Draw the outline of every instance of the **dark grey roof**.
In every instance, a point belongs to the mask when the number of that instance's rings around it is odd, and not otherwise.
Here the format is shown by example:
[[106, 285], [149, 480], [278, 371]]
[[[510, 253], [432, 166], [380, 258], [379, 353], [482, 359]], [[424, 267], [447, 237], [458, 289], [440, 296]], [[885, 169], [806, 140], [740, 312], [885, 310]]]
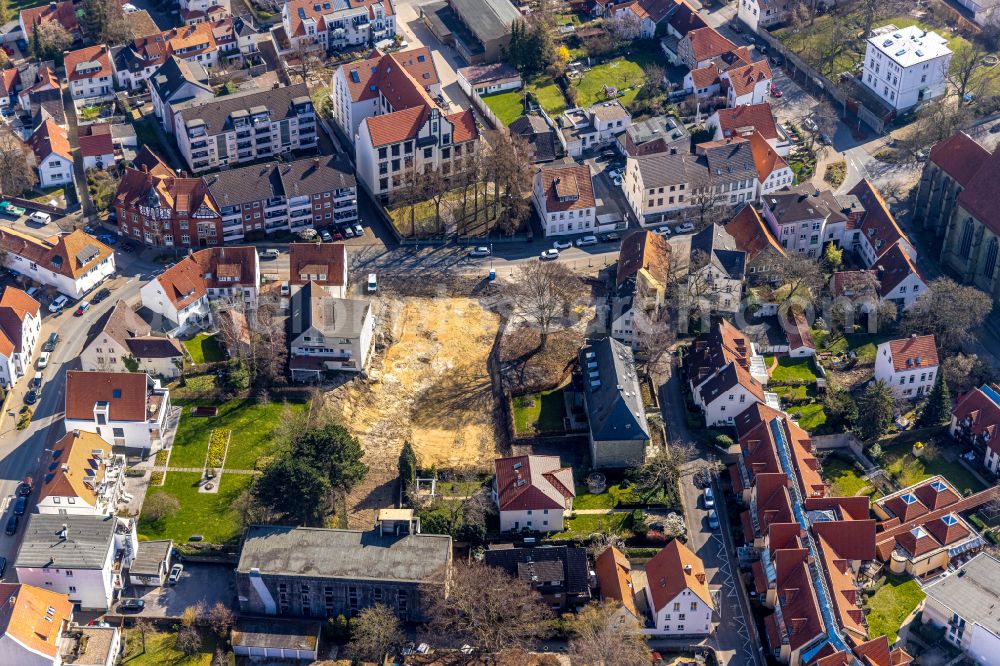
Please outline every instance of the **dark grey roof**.
[[691, 237], [691, 251], [689, 272], [697, 270], [704, 266], [707, 260], [719, 269], [734, 279], [742, 279], [745, 273], [746, 253], [737, 249], [737, 245], [734, 238], [721, 225], [711, 224]]
[[604, 338], [596, 341], [589, 341], [580, 351], [579, 359], [583, 377], [591, 433], [594, 440], [603, 441], [645, 440], [650, 437], [632, 352], [629, 347], [611, 338]]
[[625, 131], [636, 145], [641, 145], [655, 140], [662, 139], [666, 141], [668, 145], [678, 142], [689, 142], [689, 133], [682, 123], [670, 116], [655, 116], [639, 122], [632, 123]]
[[316, 651], [321, 625], [317, 622], [295, 621], [270, 619], [264, 620], [241, 618], [232, 631], [232, 642], [234, 646], [263, 648], [278, 648]]
[[252, 24], [239, 16], [233, 16], [232, 19], [233, 30], [237, 37], [246, 37], [255, 34], [259, 34]]
[[252, 90], [207, 100], [190, 100], [175, 107], [175, 111], [180, 114], [183, 126], [193, 120], [203, 120], [209, 135], [217, 134], [229, 128], [229, 115], [240, 110], [254, 112], [269, 111], [272, 121], [296, 116], [291, 101], [298, 97], [309, 96], [306, 84], [294, 85], [265, 90]]
[[965, 619], [967, 623], [977, 623], [995, 635], [1000, 636], [1000, 567], [1000, 561], [985, 553], [981, 553], [960, 567], [964, 575], [954, 572], [925, 587], [924, 591], [928, 598], [939, 603]]
[[[14, 567], [35, 568], [45, 567], [79, 569], [102, 569], [111, 547], [118, 521], [116, 517], [84, 515], [32, 514], [27, 518], [24, 538]], [[67, 530], [65, 539], [59, 535], [65, 525]]]
[[645, 188], [662, 187], [670, 185], [685, 184], [691, 181], [689, 170], [691, 155], [682, 153], [658, 153], [650, 155], [646, 155], [635, 158], [642, 178], [642, 183]]
[[335, 156], [324, 155], [320, 157], [303, 159], [283, 164], [279, 169], [281, 182], [284, 188], [284, 193], [286, 197], [304, 196], [341, 189], [352, 188], [356, 187], [356, 180], [349, 166], [342, 162]]
[[450, 535], [414, 534], [399, 537], [382, 535], [379, 531], [361, 531], [261, 525], [247, 527], [237, 570], [241, 574], [256, 568], [262, 574], [309, 576], [313, 577], [409, 582], [445, 582], [443, 570], [450, 565], [452, 544]]
[[821, 191], [809, 183], [804, 183], [791, 188], [784, 188], [780, 191], [767, 194], [762, 197], [765, 204], [772, 212], [779, 224], [783, 224], [816, 219], [825, 219], [829, 222], [846, 221], [847, 217], [841, 210], [842, 205], [829, 189]]
[[339, 162], [336, 156], [322, 156], [315, 158], [306, 158], [287, 163], [270, 162], [218, 172], [204, 177], [214, 199], [223, 207], [238, 205], [280, 196], [290, 197], [304, 196], [356, 187], [356, 179], [347, 167]]
[[504, 38], [509, 35], [512, 23], [520, 18], [520, 14], [509, 0], [449, 0], [449, 5], [481, 43]]
[[62, 92], [58, 90], [47, 90], [33, 93], [29, 97], [33, 128], [37, 129], [42, 124], [46, 118], [50, 118], [62, 126], [66, 126], [66, 116], [62, 98]]
[[334, 298], [321, 286], [310, 281], [297, 290], [291, 297], [291, 327], [293, 339], [313, 327], [320, 331], [325, 337], [351, 338], [359, 336], [365, 320], [371, 307], [370, 302], [366, 300]]
[[[566, 546], [545, 546], [533, 548], [492, 548], [485, 551], [484, 560], [487, 565], [503, 569], [513, 576], [523, 573], [530, 575], [532, 568], [543, 575], [538, 576], [535, 582], [565, 580], [567, 594], [579, 594], [589, 590], [589, 572], [585, 548]], [[560, 578], [545, 578], [543, 573], [555, 571], [548, 563], [561, 562], [564, 575]], [[524, 567], [531, 562], [534, 567]]]
[[207, 84], [208, 76], [204, 68], [199, 64], [180, 59], [173, 55], [153, 73], [149, 80], [150, 89], [162, 100], [173, 103], [180, 103], [193, 98], [191, 96], [173, 99], [184, 84], [189, 83], [200, 86], [207, 92], [212, 92], [211, 87]]
[[135, 559], [129, 568], [130, 574], [147, 575], [159, 575], [161, 565], [167, 560], [173, 545], [172, 540], [156, 540], [154, 541], [140, 541]]
[[744, 180], [757, 177], [757, 172], [749, 141], [742, 141], [735, 143], [719, 145], [704, 149], [704, 154], [708, 165], [710, 179], [716, 182], [727, 182], [739, 179]]
[[533, 147], [533, 163], [540, 163], [554, 161], [558, 156], [558, 142], [555, 133], [541, 116], [536, 114], [527, 114], [515, 120], [509, 127], [510, 131], [523, 137]]

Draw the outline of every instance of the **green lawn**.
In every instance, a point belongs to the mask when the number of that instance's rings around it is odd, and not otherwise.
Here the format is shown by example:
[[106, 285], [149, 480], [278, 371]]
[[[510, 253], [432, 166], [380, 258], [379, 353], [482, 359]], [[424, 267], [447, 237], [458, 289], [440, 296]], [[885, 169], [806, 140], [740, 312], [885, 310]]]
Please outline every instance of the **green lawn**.
[[565, 531], [551, 534], [551, 539], [577, 539], [584, 538], [595, 532], [616, 533], [628, 538], [632, 533], [628, 526], [631, 521], [631, 514], [627, 512], [608, 514], [592, 514], [578, 515], [574, 518], [566, 521], [567, 527]]
[[924, 599], [925, 595], [916, 582], [911, 578], [901, 578], [889, 577], [887, 581], [869, 600], [871, 611], [868, 617], [869, 635], [874, 636], [885, 635], [890, 645], [896, 642], [898, 632], [904, 620], [920, 603]]
[[154, 523], [140, 515], [138, 530], [140, 536], [149, 539], [173, 539], [176, 543], [186, 544], [192, 534], [201, 534], [207, 543], [226, 543], [237, 539], [241, 533], [238, 515], [231, 509], [234, 502], [251, 481], [252, 475], [223, 474], [218, 494], [198, 493], [197, 485], [201, 477], [200, 473], [188, 472], [168, 472], [164, 486], [150, 489], [149, 493], [164, 492], [177, 498], [181, 508], [175, 515]]
[[803, 402], [808, 398], [816, 395], [815, 385], [809, 385], [807, 386], [769, 386], [768, 388], [775, 393], [784, 401], [792, 401]]
[[523, 93], [520, 89], [483, 96], [483, 100], [486, 104], [496, 115], [498, 119], [503, 125], [508, 126], [515, 120], [521, 116], [524, 112], [522, 97]]
[[[634, 101], [639, 89], [645, 81], [642, 65], [634, 59], [617, 58], [594, 67], [573, 83], [579, 92], [579, 106], [584, 108], [606, 99], [603, 93], [604, 85], [614, 87], [625, 94], [619, 98], [623, 105], [627, 107]], [[631, 90], [627, 89], [634, 86]]]
[[174, 647], [177, 634], [172, 632], [147, 631], [145, 637], [145, 651], [143, 651], [143, 640], [139, 631], [128, 630], [126, 636], [126, 649], [121, 664], [129, 666], [164, 666], [168, 664], [179, 666], [210, 666], [217, 644], [217, 640], [212, 632], [202, 631], [203, 641], [201, 650], [188, 657]]
[[614, 508], [614, 500], [611, 495], [607, 491], [599, 494], [591, 494], [586, 490], [578, 487], [576, 496], [573, 500], [573, 509], [609, 509]]
[[[798, 358], [786, 357], [779, 357], [777, 366], [774, 370], [771, 376], [771, 381], [779, 383], [786, 382], [814, 382], [817, 378], [813, 368], [813, 361], [811, 357]], [[773, 362], [771, 356], [765, 359], [769, 366]]]
[[515, 429], [518, 434], [527, 434], [553, 432], [560, 432], [564, 431], [565, 403], [563, 389], [559, 388], [555, 390], [513, 398]]
[[825, 424], [827, 418], [822, 403], [810, 403], [810, 404], [788, 407], [789, 412], [801, 414], [797, 420], [800, 426], [808, 432], [812, 432]]
[[884, 448], [883, 466], [887, 473], [894, 478], [901, 487], [909, 486], [936, 475], [943, 475], [961, 494], [966, 491], [977, 492], [984, 488], [980, 481], [957, 461], [945, 460], [944, 450], [948, 443], [942, 443], [938, 445], [939, 452], [934, 460], [929, 460], [925, 457], [915, 458], [912, 454], [912, 444], [908, 443]]
[[543, 77], [536, 80], [525, 87], [532, 93], [540, 106], [551, 116], [555, 116], [562, 113], [567, 107], [565, 98], [561, 90], [558, 86], [551, 78]]
[[185, 348], [195, 364], [214, 363], [224, 361], [224, 356], [221, 344], [218, 335], [200, 334], [192, 338], [183, 342]]
[[[258, 459], [271, 453], [274, 443], [271, 436], [275, 428], [286, 416], [286, 407], [293, 413], [305, 411], [308, 407], [307, 402], [285, 404], [280, 402], [262, 404], [253, 399], [238, 399], [224, 402], [208, 400], [174, 399], [174, 404], [182, 407], [184, 411], [180, 421], [171, 454], [170, 463], [171, 467], [201, 467], [205, 462], [211, 430], [218, 428], [227, 428], [234, 431], [225, 462], [225, 469], [253, 469]], [[218, 406], [217, 417], [195, 417], [190, 412], [192, 406]]]
[[850, 334], [829, 340], [825, 334], [819, 343], [822, 351], [834, 354], [838, 354], [850, 351], [854, 351], [857, 355], [859, 364], [873, 364], [877, 350], [878, 345], [894, 337], [889, 334]]
[[861, 495], [861, 491], [866, 489], [870, 492], [871, 488], [856, 469], [849, 463], [835, 456], [828, 456], [822, 466], [823, 477], [831, 484], [831, 494], [839, 497]]
[[437, 496], [454, 496], [467, 497], [471, 496], [485, 485], [480, 481], [470, 481], [466, 482], [460, 481], [443, 481], [439, 480], [435, 487]]

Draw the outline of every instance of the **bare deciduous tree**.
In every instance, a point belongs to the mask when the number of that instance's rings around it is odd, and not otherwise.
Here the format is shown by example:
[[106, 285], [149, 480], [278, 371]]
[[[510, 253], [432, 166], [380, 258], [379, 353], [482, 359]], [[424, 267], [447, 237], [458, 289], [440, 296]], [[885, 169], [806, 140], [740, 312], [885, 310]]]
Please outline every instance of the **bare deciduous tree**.
[[548, 634], [547, 622], [552, 614], [537, 592], [525, 581], [510, 575], [503, 570], [474, 561], [468, 563], [455, 561], [448, 597], [441, 594], [440, 588], [426, 589], [423, 595], [427, 602], [426, 615], [431, 618], [426, 630], [436, 641], [454, 645], [470, 644], [485, 652], [498, 652], [505, 649], [530, 647], [537, 640]]
[[676, 331], [665, 308], [658, 312], [639, 308], [633, 318], [633, 334], [636, 348], [640, 353], [647, 371], [660, 371], [661, 363], [669, 354], [670, 349], [676, 340]]
[[544, 349], [551, 328], [560, 317], [569, 316], [571, 307], [582, 297], [582, 283], [565, 265], [552, 261], [538, 261], [524, 263], [515, 274], [514, 279], [507, 289], [510, 296], [509, 305], [515, 313], [536, 326], [539, 332], [539, 349]]
[[813, 290], [823, 286], [825, 279], [819, 263], [814, 259], [801, 254], [791, 252], [777, 259], [775, 277], [783, 286], [788, 287], [788, 291], [781, 303], [787, 303], [795, 300], [811, 302], [813, 298]]
[[4, 194], [12, 196], [19, 196], [36, 185], [38, 181], [35, 169], [35, 161], [31, 150], [16, 136], [8, 128], [4, 127], [0, 131], [0, 190]]
[[403, 645], [406, 639], [401, 623], [393, 611], [386, 604], [379, 603], [363, 610], [351, 622], [351, 639], [347, 647], [347, 651], [353, 659], [381, 663], [386, 655], [395, 651]]
[[568, 629], [571, 635], [568, 652], [572, 663], [590, 666], [644, 666], [649, 663], [649, 646], [635, 624], [623, 619], [621, 603], [613, 599], [606, 599], [600, 603], [592, 603], [585, 607], [568, 622]]
[[208, 612], [208, 620], [209, 624], [219, 637], [223, 638], [227, 637], [235, 622], [236, 618], [235, 614], [227, 605], [218, 600]]

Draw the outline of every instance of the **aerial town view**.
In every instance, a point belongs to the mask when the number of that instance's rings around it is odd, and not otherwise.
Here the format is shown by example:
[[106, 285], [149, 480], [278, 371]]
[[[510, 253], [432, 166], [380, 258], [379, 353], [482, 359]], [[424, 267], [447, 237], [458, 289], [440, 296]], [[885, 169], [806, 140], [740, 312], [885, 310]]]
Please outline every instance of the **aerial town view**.
[[0, 666], [407, 666], [1000, 666], [1000, 306], [1000, 88], [1000, 0], [0, 0]]

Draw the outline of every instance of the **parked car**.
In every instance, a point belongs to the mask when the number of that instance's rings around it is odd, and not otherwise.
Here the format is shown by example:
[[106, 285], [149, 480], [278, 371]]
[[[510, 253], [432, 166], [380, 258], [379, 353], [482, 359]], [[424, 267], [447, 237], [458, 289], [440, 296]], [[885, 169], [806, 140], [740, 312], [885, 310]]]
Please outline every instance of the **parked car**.
[[485, 246], [480, 246], [470, 251], [469, 256], [474, 258], [487, 257], [491, 255], [491, 251], [489, 247]]
[[137, 613], [142, 611], [145, 606], [144, 600], [140, 599], [128, 598], [130, 599], [123, 599], [118, 605], [119, 612], [132, 612]]
[[5, 533], [9, 536], [16, 534], [18, 528], [19, 522], [19, 516], [15, 515], [11, 515], [8, 520], [6, 524]]
[[2, 577], [5, 571], [7, 563], [7, 559], [4, 557], [0, 557], [0, 577]]
[[343, 240], [344, 237], [340, 231], [334, 230], [332, 234], [334, 240], [338, 241]]
[[592, 235], [587, 235], [576, 240], [576, 246], [581, 247], [598, 244], [598, 240], [596, 236]]
[[94, 304], [100, 303], [111, 295], [110, 289], [106, 288], [102, 288], [92, 297], [91, 302]]
[[354, 231], [350, 225], [345, 225], [342, 229], [343, 235], [347, 238], [354, 238]]
[[39, 356], [37, 363], [37, 368], [43, 369], [47, 366], [50, 356], [50, 352], [42, 351]]
[[694, 227], [693, 223], [685, 222], [675, 227], [674, 230], [677, 233], [687, 233], [693, 231]]
[[622, 176], [624, 172], [624, 169], [620, 167], [616, 167], [608, 171], [608, 175], [613, 179]]
[[97, 240], [98, 240], [106, 245], [113, 246], [117, 244], [118, 240], [117, 235], [113, 234], [101, 234], [97, 236]]
[[619, 241], [622, 237], [616, 232], [610, 232], [606, 233], [598, 234], [598, 239], [602, 242], [610, 242]]
[[18, 496], [14, 502], [13, 509], [14, 515], [20, 516], [24, 514], [26, 510], [27, 506], [27, 498], [24, 496]]
[[653, 230], [653, 232], [662, 236], [669, 236], [671, 233], [671, 228], [667, 225], [663, 225]]
[[815, 122], [810, 118], [804, 118], [802, 121], [802, 127], [806, 130], [811, 132], [815, 132], [819, 129]]
[[714, 495], [711, 487], [709, 487], [704, 490], [703, 496], [704, 498], [704, 504], [705, 508], [712, 509], [715, 505]]
[[169, 575], [168, 580], [168, 585], [175, 585], [179, 580], [182, 574], [184, 568], [182, 564], [178, 563], [173, 566]]
[[29, 388], [34, 389], [41, 389], [43, 382], [43, 375], [41, 371], [37, 371], [33, 377], [29, 385]]
[[32, 221], [44, 225], [50, 223], [52, 219], [51, 215], [47, 213], [39, 211], [35, 211], [28, 217]]
[[333, 238], [330, 233], [330, 232], [326, 230], [322, 230], [320, 233], [320, 238], [325, 242], [332, 242]]
[[369, 273], [367, 281], [367, 293], [377, 293], [377, 277], [376, 273]]
[[290, 287], [288, 281], [283, 281], [280, 286], [280, 294], [283, 296], [290, 296]]
[[280, 251], [275, 248], [265, 249], [261, 254], [261, 257], [268, 259], [276, 259], [280, 255]]
[[720, 525], [716, 511], [713, 509], [708, 512], [708, 523], [710, 528], [714, 530], [719, 528]]
[[91, 303], [85, 300], [80, 302], [77, 309], [75, 310], [74, 315], [75, 317], [79, 317], [83, 315], [89, 308]]
[[26, 476], [18, 486], [17, 490], [17, 494], [23, 496], [28, 496], [32, 492], [33, 484], [33, 479], [30, 475]]
[[126, 242], [121, 245], [121, 251], [125, 253], [130, 253], [134, 251], [135, 247], [131, 242]]
[[996, 123], [990, 128], [989, 132], [992, 133], [996, 133], [1000, 132], [1000, 123]]
[[56, 347], [59, 341], [59, 336], [57, 332], [52, 332], [43, 347], [43, 351], [51, 353]]
[[777, 87], [772, 85], [770, 89], [770, 95], [775, 98], [780, 98], [783, 96], [783, 92]]
[[553, 247], [556, 251], [567, 249], [572, 247], [572, 242], [568, 241], [558, 241], [558, 240], [553, 243]]
[[545, 260], [552, 260], [558, 258], [560, 252], [556, 249], [547, 249], [542, 251], [540, 255], [540, 259]]
[[22, 207], [17, 206], [8, 201], [2, 201], [0, 204], [0, 213], [16, 217], [19, 217], [25, 214], [26, 210]]
[[138, 7], [131, 3], [126, 3], [122, 5], [122, 9], [124, 13], [135, 13], [140, 11]]
[[25, 396], [23, 402], [27, 405], [32, 405], [36, 403], [38, 399], [39, 395], [37, 390], [31, 389]]
[[756, 40], [753, 36], [749, 35], [745, 35], [745, 39], [748, 44], [752, 45], [756, 44]]
[[619, 187], [619, 188], [623, 186], [623, 179], [621, 176], [617, 176], [612, 179], [613, 184], [617, 187]]
[[356, 237], [361, 237], [365, 235], [364, 228], [360, 224], [356, 223], [353, 226]]
[[61, 294], [49, 304], [49, 311], [52, 313], [58, 313], [67, 305], [69, 301], [69, 297], [65, 295]]

